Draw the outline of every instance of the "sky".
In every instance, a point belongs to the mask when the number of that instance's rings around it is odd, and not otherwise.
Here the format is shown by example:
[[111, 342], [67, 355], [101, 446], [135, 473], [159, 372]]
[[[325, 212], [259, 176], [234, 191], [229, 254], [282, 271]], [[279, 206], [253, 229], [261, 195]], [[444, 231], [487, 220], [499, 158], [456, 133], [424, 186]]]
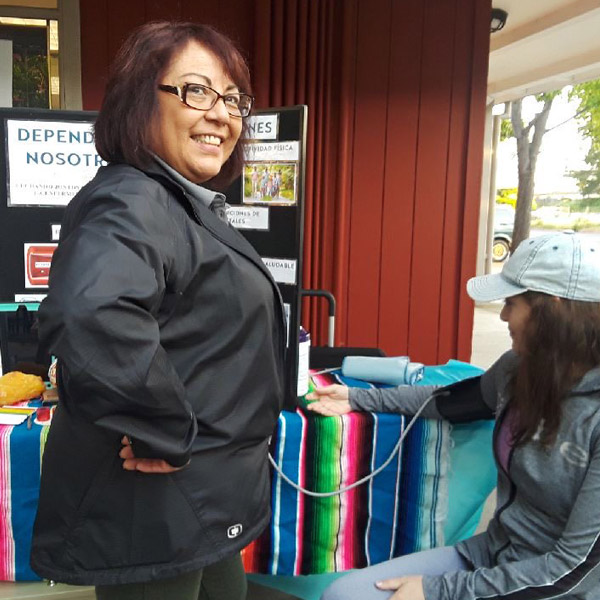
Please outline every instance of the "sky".
[[[562, 94], [555, 99], [549, 117], [547, 125], [548, 130], [543, 139], [535, 176], [535, 194], [559, 195], [578, 192], [575, 180], [564, 175], [567, 171], [587, 168], [584, 159], [591, 143], [579, 133], [577, 121], [571, 118], [577, 111], [577, 101], [568, 103], [566, 87]], [[510, 188], [517, 187], [518, 181], [516, 143], [514, 137], [498, 143], [497, 188]], [[524, 119], [527, 123], [535, 113], [536, 102], [534, 98], [530, 97], [524, 100], [523, 111]]]

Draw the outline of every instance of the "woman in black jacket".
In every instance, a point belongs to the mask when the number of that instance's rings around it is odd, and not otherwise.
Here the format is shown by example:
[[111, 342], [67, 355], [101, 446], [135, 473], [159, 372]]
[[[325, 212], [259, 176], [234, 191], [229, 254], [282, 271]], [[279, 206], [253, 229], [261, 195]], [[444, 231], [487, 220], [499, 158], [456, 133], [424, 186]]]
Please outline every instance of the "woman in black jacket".
[[268, 439], [274, 428], [283, 393], [284, 315], [277, 287], [257, 253], [226, 221], [222, 190], [242, 171], [241, 135], [253, 102], [246, 63], [230, 41], [210, 27], [187, 23], [160, 22], [143, 25], [130, 36], [116, 58], [95, 129], [97, 152], [108, 162], [68, 205], [51, 271], [49, 292], [39, 311], [41, 340], [58, 359], [59, 403], [45, 448], [39, 505], [30, 560], [35, 571], [45, 578], [73, 584], [95, 585], [99, 599], [162, 597], [183, 600], [202, 598], [244, 599], [246, 583], [238, 552], [261, 533], [269, 519]]

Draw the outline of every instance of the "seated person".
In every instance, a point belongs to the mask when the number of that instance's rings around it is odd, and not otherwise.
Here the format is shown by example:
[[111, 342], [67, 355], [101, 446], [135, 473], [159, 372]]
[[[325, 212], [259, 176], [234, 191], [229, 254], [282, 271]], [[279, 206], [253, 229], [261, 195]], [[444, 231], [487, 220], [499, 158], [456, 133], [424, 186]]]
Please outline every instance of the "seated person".
[[472, 278], [467, 285], [468, 294], [477, 301], [505, 300], [500, 318], [508, 324], [513, 349], [502, 356], [484, 375], [442, 388], [422, 386], [364, 390], [335, 385], [317, 389], [307, 398], [315, 400], [307, 408], [323, 415], [339, 415], [354, 410], [384, 411], [413, 414], [426, 403], [422, 416], [459, 422], [495, 415], [494, 452], [498, 468], [498, 508], [486, 531], [454, 545], [404, 556], [342, 576], [326, 589], [320, 600], [397, 600], [540, 599], [591, 600], [600, 598], [600, 383], [600, 246], [577, 234], [557, 233], [523, 241], [505, 264], [502, 273]]

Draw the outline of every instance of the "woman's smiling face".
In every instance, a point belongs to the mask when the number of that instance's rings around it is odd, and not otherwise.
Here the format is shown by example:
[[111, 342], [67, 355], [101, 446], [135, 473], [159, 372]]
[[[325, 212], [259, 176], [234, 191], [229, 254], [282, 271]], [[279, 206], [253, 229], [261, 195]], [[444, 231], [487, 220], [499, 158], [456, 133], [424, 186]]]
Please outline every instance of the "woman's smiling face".
[[524, 334], [526, 326], [529, 321], [531, 312], [531, 307], [522, 294], [507, 298], [506, 297], [504, 306], [500, 314], [500, 318], [508, 324], [508, 328], [512, 339], [512, 349], [518, 354], [522, 352], [525, 348]]
[[[182, 175], [194, 183], [202, 183], [216, 176], [233, 151], [242, 131], [242, 119], [229, 115], [223, 102], [220, 98], [211, 109], [204, 111], [191, 108], [182, 103], [178, 96], [164, 91], [158, 91], [158, 111], [151, 129], [151, 150]], [[197, 42], [190, 42], [174, 59], [161, 79], [160, 84], [182, 87], [186, 83], [199, 83], [210, 87], [222, 94], [240, 91], [225, 71], [222, 64], [213, 53]]]

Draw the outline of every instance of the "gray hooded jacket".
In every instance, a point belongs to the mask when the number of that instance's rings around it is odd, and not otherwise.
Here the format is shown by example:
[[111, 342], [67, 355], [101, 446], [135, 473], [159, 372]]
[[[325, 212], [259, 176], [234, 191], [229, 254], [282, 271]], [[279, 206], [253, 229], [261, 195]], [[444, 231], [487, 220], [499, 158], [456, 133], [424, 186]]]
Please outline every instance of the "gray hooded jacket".
[[[458, 543], [455, 549], [473, 566], [472, 570], [448, 573], [440, 576], [425, 576], [423, 580], [426, 600], [524, 600], [557, 598], [573, 600], [600, 600], [600, 367], [585, 374], [563, 403], [563, 412], [556, 442], [548, 451], [535, 439], [510, 451], [507, 472], [498, 462], [497, 509], [486, 532]], [[432, 418], [445, 418], [455, 423], [495, 416], [494, 453], [497, 458], [496, 439], [507, 405], [506, 387], [516, 360], [514, 353], [508, 351], [482, 376], [443, 388], [428, 386], [402, 386], [395, 388], [365, 390], [351, 389], [350, 401], [354, 409], [412, 414], [430, 398], [422, 416]]]

